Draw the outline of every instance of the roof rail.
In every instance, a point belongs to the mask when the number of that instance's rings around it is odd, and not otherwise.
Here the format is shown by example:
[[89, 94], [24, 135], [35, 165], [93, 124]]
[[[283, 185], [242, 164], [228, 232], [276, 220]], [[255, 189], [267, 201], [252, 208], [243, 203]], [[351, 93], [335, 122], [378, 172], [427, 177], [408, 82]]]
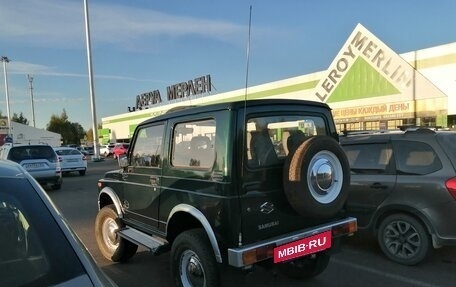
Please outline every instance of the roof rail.
[[368, 134], [389, 133], [388, 132], [396, 131], [394, 130], [387, 130], [382, 129], [378, 130], [344, 130], [340, 132], [345, 136], [351, 135]]
[[188, 109], [197, 107], [197, 105], [188, 105], [184, 106], [177, 106], [170, 109], [165, 112], [165, 114], [168, 114], [174, 112]]
[[444, 129], [442, 126], [428, 126], [410, 125], [402, 125], [400, 126], [396, 126], [402, 131], [412, 131], [425, 130], [429, 130], [434, 131]]

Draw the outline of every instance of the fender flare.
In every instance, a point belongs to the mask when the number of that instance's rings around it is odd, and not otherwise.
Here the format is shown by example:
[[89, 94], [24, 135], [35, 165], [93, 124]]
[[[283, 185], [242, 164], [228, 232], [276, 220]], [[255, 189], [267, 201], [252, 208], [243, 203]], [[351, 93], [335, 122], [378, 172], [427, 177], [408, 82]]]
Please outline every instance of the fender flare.
[[105, 187], [99, 192], [98, 197], [98, 207], [99, 211], [102, 207], [101, 206], [101, 202], [100, 198], [104, 195], [106, 195], [110, 198], [116, 209], [117, 215], [118, 213], [119, 218], [123, 218], [123, 211], [122, 206], [120, 200], [117, 195], [112, 188], [108, 187]]
[[[190, 205], [186, 204], [179, 204], [172, 209], [168, 217], [167, 222], [170, 222], [174, 214], [178, 212], [184, 212], [190, 214], [198, 220], [204, 228], [212, 246], [215, 256], [217, 263], [222, 263], [222, 258], [219, 246], [214, 232], [211, 226], [206, 218], [202, 212], [196, 208]], [[168, 230], [165, 231], [168, 233]], [[168, 229], [168, 223], [167, 226]]]

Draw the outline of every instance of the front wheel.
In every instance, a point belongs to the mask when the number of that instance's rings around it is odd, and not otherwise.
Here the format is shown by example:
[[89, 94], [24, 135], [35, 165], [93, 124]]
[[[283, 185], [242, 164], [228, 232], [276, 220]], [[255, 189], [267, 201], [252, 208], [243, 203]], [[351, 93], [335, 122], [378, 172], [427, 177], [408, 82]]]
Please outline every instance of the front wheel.
[[101, 208], [97, 215], [95, 225], [95, 237], [100, 251], [105, 258], [114, 262], [124, 262], [131, 258], [136, 253], [138, 246], [135, 244], [121, 237], [117, 234], [117, 230], [121, 227], [118, 223], [118, 216], [116, 211], [114, 205], [109, 205]]
[[219, 273], [212, 247], [206, 234], [203, 229], [194, 229], [192, 230], [185, 231], [178, 236], [172, 245], [171, 256], [171, 268], [175, 282], [177, 286], [188, 286], [215, 287], [220, 285]]
[[405, 265], [416, 265], [426, 258], [430, 251], [430, 238], [424, 226], [417, 219], [405, 214], [395, 214], [386, 218], [380, 225], [377, 238], [381, 249], [388, 258], [398, 263]]
[[302, 280], [312, 278], [318, 275], [324, 271], [329, 264], [330, 256], [327, 252], [321, 252], [316, 254], [297, 259], [289, 262], [278, 265], [278, 271], [284, 275], [290, 278], [298, 280]]
[[60, 190], [62, 185], [61, 183], [56, 183], [51, 186], [52, 190]]

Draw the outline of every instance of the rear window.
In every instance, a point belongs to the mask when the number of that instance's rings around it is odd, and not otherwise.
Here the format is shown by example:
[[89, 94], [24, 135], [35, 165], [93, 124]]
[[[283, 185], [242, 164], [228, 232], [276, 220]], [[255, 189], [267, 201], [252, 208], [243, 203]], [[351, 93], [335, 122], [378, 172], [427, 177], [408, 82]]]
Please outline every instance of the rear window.
[[8, 155], [8, 159], [19, 163], [24, 160], [45, 159], [51, 162], [56, 161], [56, 154], [50, 146], [22, 146], [18, 147], [12, 147]]
[[54, 151], [58, 154], [57, 155], [63, 156], [68, 155], [81, 155], [81, 154], [78, 150], [72, 149], [64, 149], [60, 150], [56, 150]]
[[456, 167], [456, 133], [453, 132], [449, 133], [451, 132], [447, 133], [442, 133], [437, 135], [437, 140], [442, 148], [443, 148], [445, 152], [450, 158], [454, 166]]
[[258, 117], [248, 119], [247, 124], [247, 140], [246, 144], [247, 158], [249, 167], [262, 167], [275, 165], [283, 162], [289, 153], [293, 152], [307, 139], [313, 136], [322, 135], [327, 135], [325, 120], [322, 117], [302, 115], [280, 115], [276, 116]]
[[439, 170], [442, 168], [442, 164], [438, 156], [435, 152], [432, 147], [425, 143], [419, 142], [401, 141], [394, 142], [396, 162], [397, 173], [404, 175], [422, 175], [431, 173]]

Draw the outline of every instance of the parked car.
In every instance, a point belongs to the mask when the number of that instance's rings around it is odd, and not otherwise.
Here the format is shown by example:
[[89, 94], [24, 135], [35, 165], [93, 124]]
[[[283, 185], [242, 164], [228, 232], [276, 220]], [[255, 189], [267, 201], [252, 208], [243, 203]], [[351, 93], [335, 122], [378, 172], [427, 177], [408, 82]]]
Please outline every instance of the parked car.
[[68, 223], [55, 207], [43, 189], [33, 177], [17, 163], [7, 160], [1, 160], [0, 166], [0, 286], [92, 286], [117, 286], [101, 270], [73, 231]]
[[77, 148], [80, 152], [87, 156], [92, 155], [94, 155], [94, 148], [89, 146], [81, 146]]
[[25, 144], [5, 144], [0, 149], [0, 159], [7, 160], [11, 160], [18, 163], [23, 167], [39, 182], [44, 185], [51, 185], [52, 189], [56, 190], [60, 189], [63, 181], [62, 178], [61, 165], [55, 152], [51, 146], [44, 144], [33, 145]]
[[[108, 172], [98, 182], [98, 197], [99, 211], [95, 221], [95, 237], [102, 256], [116, 262], [126, 261], [135, 254], [139, 245], [145, 246], [156, 255], [170, 251], [170, 270], [177, 286], [220, 286], [221, 265], [229, 266], [242, 271], [259, 265], [274, 269], [291, 278], [304, 280], [316, 276], [325, 270], [333, 253], [337, 251], [342, 238], [356, 232], [356, 219], [342, 213], [347, 196], [350, 178], [348, 161], [340, 145], [330, 109], [326, 104], [306, 101], [276, 99], [227, 103], [180, 109], [148, 120], [138, 125], [134, 133], [127, 155], [119, 158], [120, 169]], [[287, 147], [274, 147], [274, 141], [280, 139]]]
[[456, 245], [456, 132], [436, 130], [425, 128], [409, 128], [402, 131], [360, 132], [349, 133], [340, 139], [349, 161], [351, 170], [351, 186], [346, 207], [349, 215], [357, 217], [359, 228], [369, 231], [376, 236], [381, 249], [390, 260], [406, 265], [414, 265], [423, 261], [432, 249], [447, 245]]
[[77, 172], [82, 176], [84, 176], [86, 172], [87, 168], [87, 157], [75, 148], [65, 147], [55, 147], [54, 150], [58, 156], [61, 166], [62, 173]]
[[113, 154], [113, 150], [115, 146], [114, 144], [107, 144], [105, 145], [101, 145], [99, 151], [101, 156], [107, 157], [111, 156]]
[[121, 155], [127, 154], [129, 147], [129, 143], [116, 143], [113, 149], [113, 156], [114, 158], [118, 158]]

